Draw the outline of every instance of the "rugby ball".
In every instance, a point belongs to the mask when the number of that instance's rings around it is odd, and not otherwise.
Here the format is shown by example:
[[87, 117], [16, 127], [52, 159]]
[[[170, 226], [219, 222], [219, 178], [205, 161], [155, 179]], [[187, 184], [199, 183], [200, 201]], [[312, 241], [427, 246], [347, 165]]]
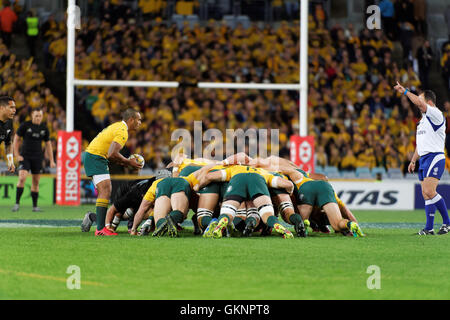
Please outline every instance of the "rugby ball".
[[132, 159], [136, 159], [137, 163], [141, 165], [141, 168], [144, 167], [145, 163], [144, 157], [138, 154], [133, 154], [131, 155], [130, 155], [128, 159], [130, 160]]

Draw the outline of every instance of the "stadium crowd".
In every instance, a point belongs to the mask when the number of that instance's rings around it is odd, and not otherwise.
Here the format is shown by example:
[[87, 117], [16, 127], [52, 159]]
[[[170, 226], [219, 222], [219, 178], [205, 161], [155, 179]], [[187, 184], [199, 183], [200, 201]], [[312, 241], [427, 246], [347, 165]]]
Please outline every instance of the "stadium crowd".
[[[44, 120], [48, 126], [52, 143], [53, 150], [56, 150], [57, 131], [65, 129], [65, 112], [62, 108], [57, 98], [52, 94], [51, 90], [47, 87], [43, 73], [39, 71], [37, 64], [33, 60], [33, 58], [27, 59], [19, 59], [0, 41], [0, 59], [1, 63], [0, 72], [1, 91], [2, 95], [12, 96], [15, 100], [17, 111], [14, 121], [14, 131], [22, 123], [31, 119], [31, 111], [35, 108], [41, 107], [44, 114]], [[3, 145], [0, 149], [0, 157], [5, 158]]]
[[[316, 6], [309, 16], [309, 134], [316, 137], [317, 166], [335, 166], [342, 170], [352, 170], [358, 167], [370, 167], [401, 168], [404, 173], [415, 147], [415, 127], [421, 116], [407, 99], [396, 94], [392, 88], [397, 80], [414, 91], [424, 88], [423, 79], [413, 68], [407, 30], [414, 30], [417, 21], [401, 20], [405, 16], [400, 10], [394, 17], [394, 25], [400, 24], [401, 28], [388, 29], [386, 35], [382, 30], [370, 31], [366, 29], [359, 32], [351, 25], [327, 27], [326, 15], [322, 7]], [[206, 26], [191, 26], [186, 24], [180, 29], [175, 25], [168, 26], [159, 19], [138, 23], [133, 19], [127, 19], [130, 12], [123, 9], [124, 15], [117, 14], [121, 1], [112, 2], [99, 9], [101, 20], [92, 17], [84, 22], [76, 42], [76, 77], [83, 79], [177, 81], [186, 84], [202, 81], [221, 82], [298, 83], [299, 24], [283, 22], [278, 27], [266, 25], [262, 28], [253, 23], [247, 30], [240, 24], [234, 29], [211, 20]], [[79, 101], [92, 115], [98, 127], [102, 128], [118, 117], [120, 108], [126, 105], [143, 110], [144, 120], [141, 131], [127, 143], [129, 151], [143, 154], [149, 167], [158, 168], [163, 166], [163, 157], [169, 154], [171, 132], [179, 127], [193, 130], [193, 120], [202, 120], [204, 128], [232, 129], [265, 128], [280, 128], [280, 153], [287, 156], [289, 136], [298, 132], [298, 94], [290, 91], [207, 90], [184, 85], [177, 89], [111, 88], [78, 88]], [[49, 66], [61, 72], [65, 71], [65, 25], [51, 17], [43, 27], [45, 42], [44, 48]], [[394, 42], [399, 40], [403, 49], [403, 59], [393, 59]], [[445, 51], [441, 60], [442, 69], [448, 68], [450, 51]], [[447, 119], [450, 125], [450, 102], [445, 102]], [[426, 34], [422, 27], [420, 34]]]

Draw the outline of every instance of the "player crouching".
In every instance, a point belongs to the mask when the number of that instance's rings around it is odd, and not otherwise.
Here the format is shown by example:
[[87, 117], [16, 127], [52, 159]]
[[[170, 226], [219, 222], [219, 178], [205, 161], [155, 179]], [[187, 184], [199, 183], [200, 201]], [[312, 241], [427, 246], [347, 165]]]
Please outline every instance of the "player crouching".
[[200, 184], [193, 189], [196, 190], [215, 181], [229, 181], [228, 187], [220, 210], [220, 215], [216, 227], [209, 226], [205, 233], [205, 237], [221, 238], [223, 233], [235, 218], [237, 210], [245, 200], [251, 200], [257, 208], [259, 215], [264, 223], [277, 232], [283, 235], [283, 238], [293, 238], [293, 234], [286, 228], [279, 223], [278, 219], [274, 214], [274, 210], [267, 185], [276, 188], [283, 188], [292, 193], [294, 186], [290, 181], [275, 176], [264, 170], [247, 166], [235, 165], [222, 170], [212, 171], [200, 178]]
[[141, 223], [147, 211], [152, 207], [154, 208], [153, 214], [156, 225], [156, 229], [152, 235], [158, 237], [162, 236], [167, 233], [171, 237], [178, 237], [177, 224], [181, 224], [187, 216], [189, 208], [189, 201], [192, 187], [198, 182], [193, 173], [187, 177], [168, 177], [155, 180], [144, 196], [139, 208], [135, 215], [130, 235], [137, 235], [137, 229]]

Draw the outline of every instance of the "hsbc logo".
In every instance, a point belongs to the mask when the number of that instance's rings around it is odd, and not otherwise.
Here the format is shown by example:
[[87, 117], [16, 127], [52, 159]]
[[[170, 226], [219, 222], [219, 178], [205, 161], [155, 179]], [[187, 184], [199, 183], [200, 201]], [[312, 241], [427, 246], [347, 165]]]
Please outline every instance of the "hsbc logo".
[[68, 205], [78, 204], [80, 200], [80, 169], [81, 165], [80, 158], [81, 135], [80, 132], [69, 133], [60, 131], [58, 134], [58, 156], [57, 179], [57, 188], [56, 192], [57, 198], [57, 204]]
[[311, 160], [312, 154], [312, 150], [311, 146], [307, 141], [303, 141], [300, 146], [299, 149], [299, 154], [300, 160], [304, 163], [308, 162]]
[[314, 138], [309, 136], [307, 137], [291, 136], [290, 143], [290, 155], [291, 161], [295, 163], [298, 166], [305, 171], [310, 173], [314, 171]]
[[79, 143], [77, 139], [73, 136], [70, 138], [69, 138], [66, 144], [66, 152], [67, 156], [71, 159], [73, 159], [78, 155], [79, 151]]

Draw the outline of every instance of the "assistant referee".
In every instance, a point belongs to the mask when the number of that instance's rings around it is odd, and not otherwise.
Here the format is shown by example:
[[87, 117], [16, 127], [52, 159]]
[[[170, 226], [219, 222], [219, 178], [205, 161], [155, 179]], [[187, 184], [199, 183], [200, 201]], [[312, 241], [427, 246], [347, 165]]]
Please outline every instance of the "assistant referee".
[[[44, 158], [44, 154], [42, 148], [42, 143], [44, 140], [46, 151], [50, 160], [50, 167], [54, 169], [55, 165], [49, 131], [46, 123], [43, 123], [43, 112], [41, 108], [34, 108], [31, 113], [31, 121], [26, 121], [20, 125], [14, 137], [14, 152], [17, 156], [19, 163], [19, 179], [17, 184], [16, 199], [16, 203], [12, 209], [13, 212], [17, 212], [19, 209], [20, 200], [23, 193], [26, 179], [29, 171], [31, 171], [32, 177], [31, 195], [33, 206], [32, 212], [39, 212], [43, 211], [38, 206], [39, 187], [40, 175]], [[23, 140], [22, 148], [19, 153], [20, 140]]]

